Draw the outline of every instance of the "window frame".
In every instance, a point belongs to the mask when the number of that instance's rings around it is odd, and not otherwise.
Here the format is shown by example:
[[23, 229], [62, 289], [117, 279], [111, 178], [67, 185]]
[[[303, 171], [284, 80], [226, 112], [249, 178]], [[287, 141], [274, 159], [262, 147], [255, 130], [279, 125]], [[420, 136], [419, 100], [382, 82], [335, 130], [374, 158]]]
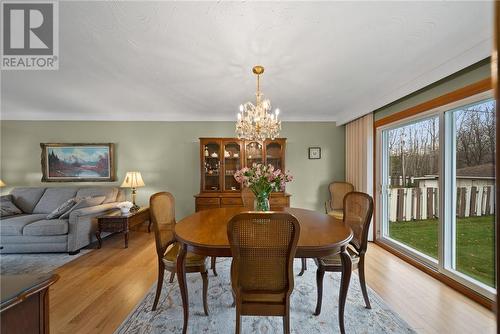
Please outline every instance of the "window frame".
[[[387, 150], [387, 131], [388, 131], [430, 119], [438, 116], [440, 129], [441, 132], [441, 119], [440, 115], [436, 114], [435, 110], [429, 110], [429, 111], [404, 119], [377, 128], [377, 134], [376, 139], [378, 142], [380, 150], [377, 156], [376, 166], [382, 166], [376, 176], [376, 182], [382, 191], [377, 193], [378, 200], [375, 202], [380, 203], [377, 220], [381, 222], [388, 217], [387, 206], [387, 186], [383, 181], [386, 174], [389, 163], [389, 159], [383, 152]], [[438, 258], [435, 259], [396, 240], [389, 237], [387, 224], [379, 224], [377, 231], [376, 239], [400, 251], [431, 268], [437, 270], [441, 251], [439, 249], [441, 243], [438, 244]], [[441, 165], [441, 133], [439, 136], [439, 144], [438, 153], [439, 159], [438, 164]], [[439, 175], [439, 189], [441, 189], [441, 175]], [[440, 240], [440, 232], [438, 228], [438, 240]]]
[[[455, 254], [454, 239], [454, 229], [456, 225], [454, 210], [456, 193], [453, 189], [455, 181], [445, 184], [445, 180], [453, 180], [455, 159], [452, 163], [445, 163], [447, 158], [454, 157], [455, 151], [450, 144], [455, 134], [454, 127], [449, 126], [453, 123], [453, 111], [467, 105], [484, 100], [494, 99], [491, 84], [491, 79], [486, 79], [398, 113], [390, 115], [375, 122], [374, 127], [375, 182], [374, 187], [375, 200], [374, 239], [376, 243], [477, 301], [486, 306], [491, 306], [496, 294], [496, 290], [464, 274], [452, 269]], [[382, 197], [382, 192], [386, 190], [381, 182], [381, 178], [387, 167], [387, 161], [381, 162], [382, 153], [387, 144], [382, 141], [384, 131], [426, 119], [435, 115], [439, 116], [439, 187], [440, 191], [439, 200], [439, 211], [440, 219], [438, 231], [438, 256], [437, 261], [421, 253], [415, 251], [409, 247], [389, 238], [384, 237], [385, 227], [378, 223], [387, 213]], [[453, 217], [451, 222], [449, 216]]]

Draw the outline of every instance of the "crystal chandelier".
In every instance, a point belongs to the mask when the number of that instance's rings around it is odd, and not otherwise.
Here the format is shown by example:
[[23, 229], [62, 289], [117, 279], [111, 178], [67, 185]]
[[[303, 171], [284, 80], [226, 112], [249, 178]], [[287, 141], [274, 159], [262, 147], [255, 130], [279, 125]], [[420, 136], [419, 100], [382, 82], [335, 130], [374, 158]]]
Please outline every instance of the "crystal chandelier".
[[264, 71], [264, 67], [260, 66], [254, 66], [252, 72], [257, 75], [257, 81], [256, 104], [250, 102], [240, 105], [240, 110], [236, 124], [236, 131], [238, 138], [242, 139], [263, 141], [267, 138], [275, 139], [278, 136], [281, 129], [281, 122], [278, 118], [279, 113], [279, 109], [275, 109], [274, 113], [271, 112], [271, 102], [267, 99], [263, 100], [263, 95], [260, 91], [260, 75], [262, 75]]

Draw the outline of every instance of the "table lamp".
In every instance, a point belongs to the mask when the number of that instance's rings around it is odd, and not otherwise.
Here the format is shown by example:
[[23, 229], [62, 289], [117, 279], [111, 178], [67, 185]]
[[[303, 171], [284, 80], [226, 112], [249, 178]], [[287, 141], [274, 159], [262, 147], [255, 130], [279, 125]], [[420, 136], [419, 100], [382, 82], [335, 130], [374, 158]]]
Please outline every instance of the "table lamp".
[[0, 187], [5, 187], [6, 185], [0, 178]]
[[135, 211], [139, 210], [140, 206], [136, 205], [136, 196], [137, 192], [136, 188], [140, 187], [145, 186], [145, 185], [140, 172], [127, 172], [127, 173], [123, 182], [120, 187], [127, 188], [131, 188], [132, 190], [132, 199], [133, 207], [129, 210], [131, 211]]

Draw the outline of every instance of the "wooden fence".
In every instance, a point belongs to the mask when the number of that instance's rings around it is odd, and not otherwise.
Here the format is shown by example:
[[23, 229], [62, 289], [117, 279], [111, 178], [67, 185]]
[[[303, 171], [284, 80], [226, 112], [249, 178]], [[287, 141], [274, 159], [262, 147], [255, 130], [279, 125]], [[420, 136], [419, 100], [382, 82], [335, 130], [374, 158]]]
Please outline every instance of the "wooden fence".
[[[389, 190], [389, 221], [406, 221], [426, 219], [438, 218], [439, 214], [439, 192], [438, 188], [424, 187], [419, 188], [393, 188]], [[494, 197], [494, 186], [483, 186], [481, 187], [473, 186], [457, 188], [456, 197], [456, 216], [460, 218], [495, 214]]]

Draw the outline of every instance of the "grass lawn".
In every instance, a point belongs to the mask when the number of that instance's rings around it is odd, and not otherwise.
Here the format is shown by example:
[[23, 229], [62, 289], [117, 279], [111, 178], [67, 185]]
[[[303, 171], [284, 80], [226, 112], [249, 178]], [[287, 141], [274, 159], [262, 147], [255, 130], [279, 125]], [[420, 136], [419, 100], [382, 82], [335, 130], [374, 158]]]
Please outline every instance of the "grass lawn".
[[[457, 222], [456, 245], [457, 249], [456, 260], [457, 270], [482, 282], [490, 286], [494, 286], [494, 216], [482, 216], [480, 217], [457, 218]], [[437, 258], [438, 250], [438, 219], [430, 219], [407, 222], [391, 222], [389, 227], [390, 237], [434, 258]]]

